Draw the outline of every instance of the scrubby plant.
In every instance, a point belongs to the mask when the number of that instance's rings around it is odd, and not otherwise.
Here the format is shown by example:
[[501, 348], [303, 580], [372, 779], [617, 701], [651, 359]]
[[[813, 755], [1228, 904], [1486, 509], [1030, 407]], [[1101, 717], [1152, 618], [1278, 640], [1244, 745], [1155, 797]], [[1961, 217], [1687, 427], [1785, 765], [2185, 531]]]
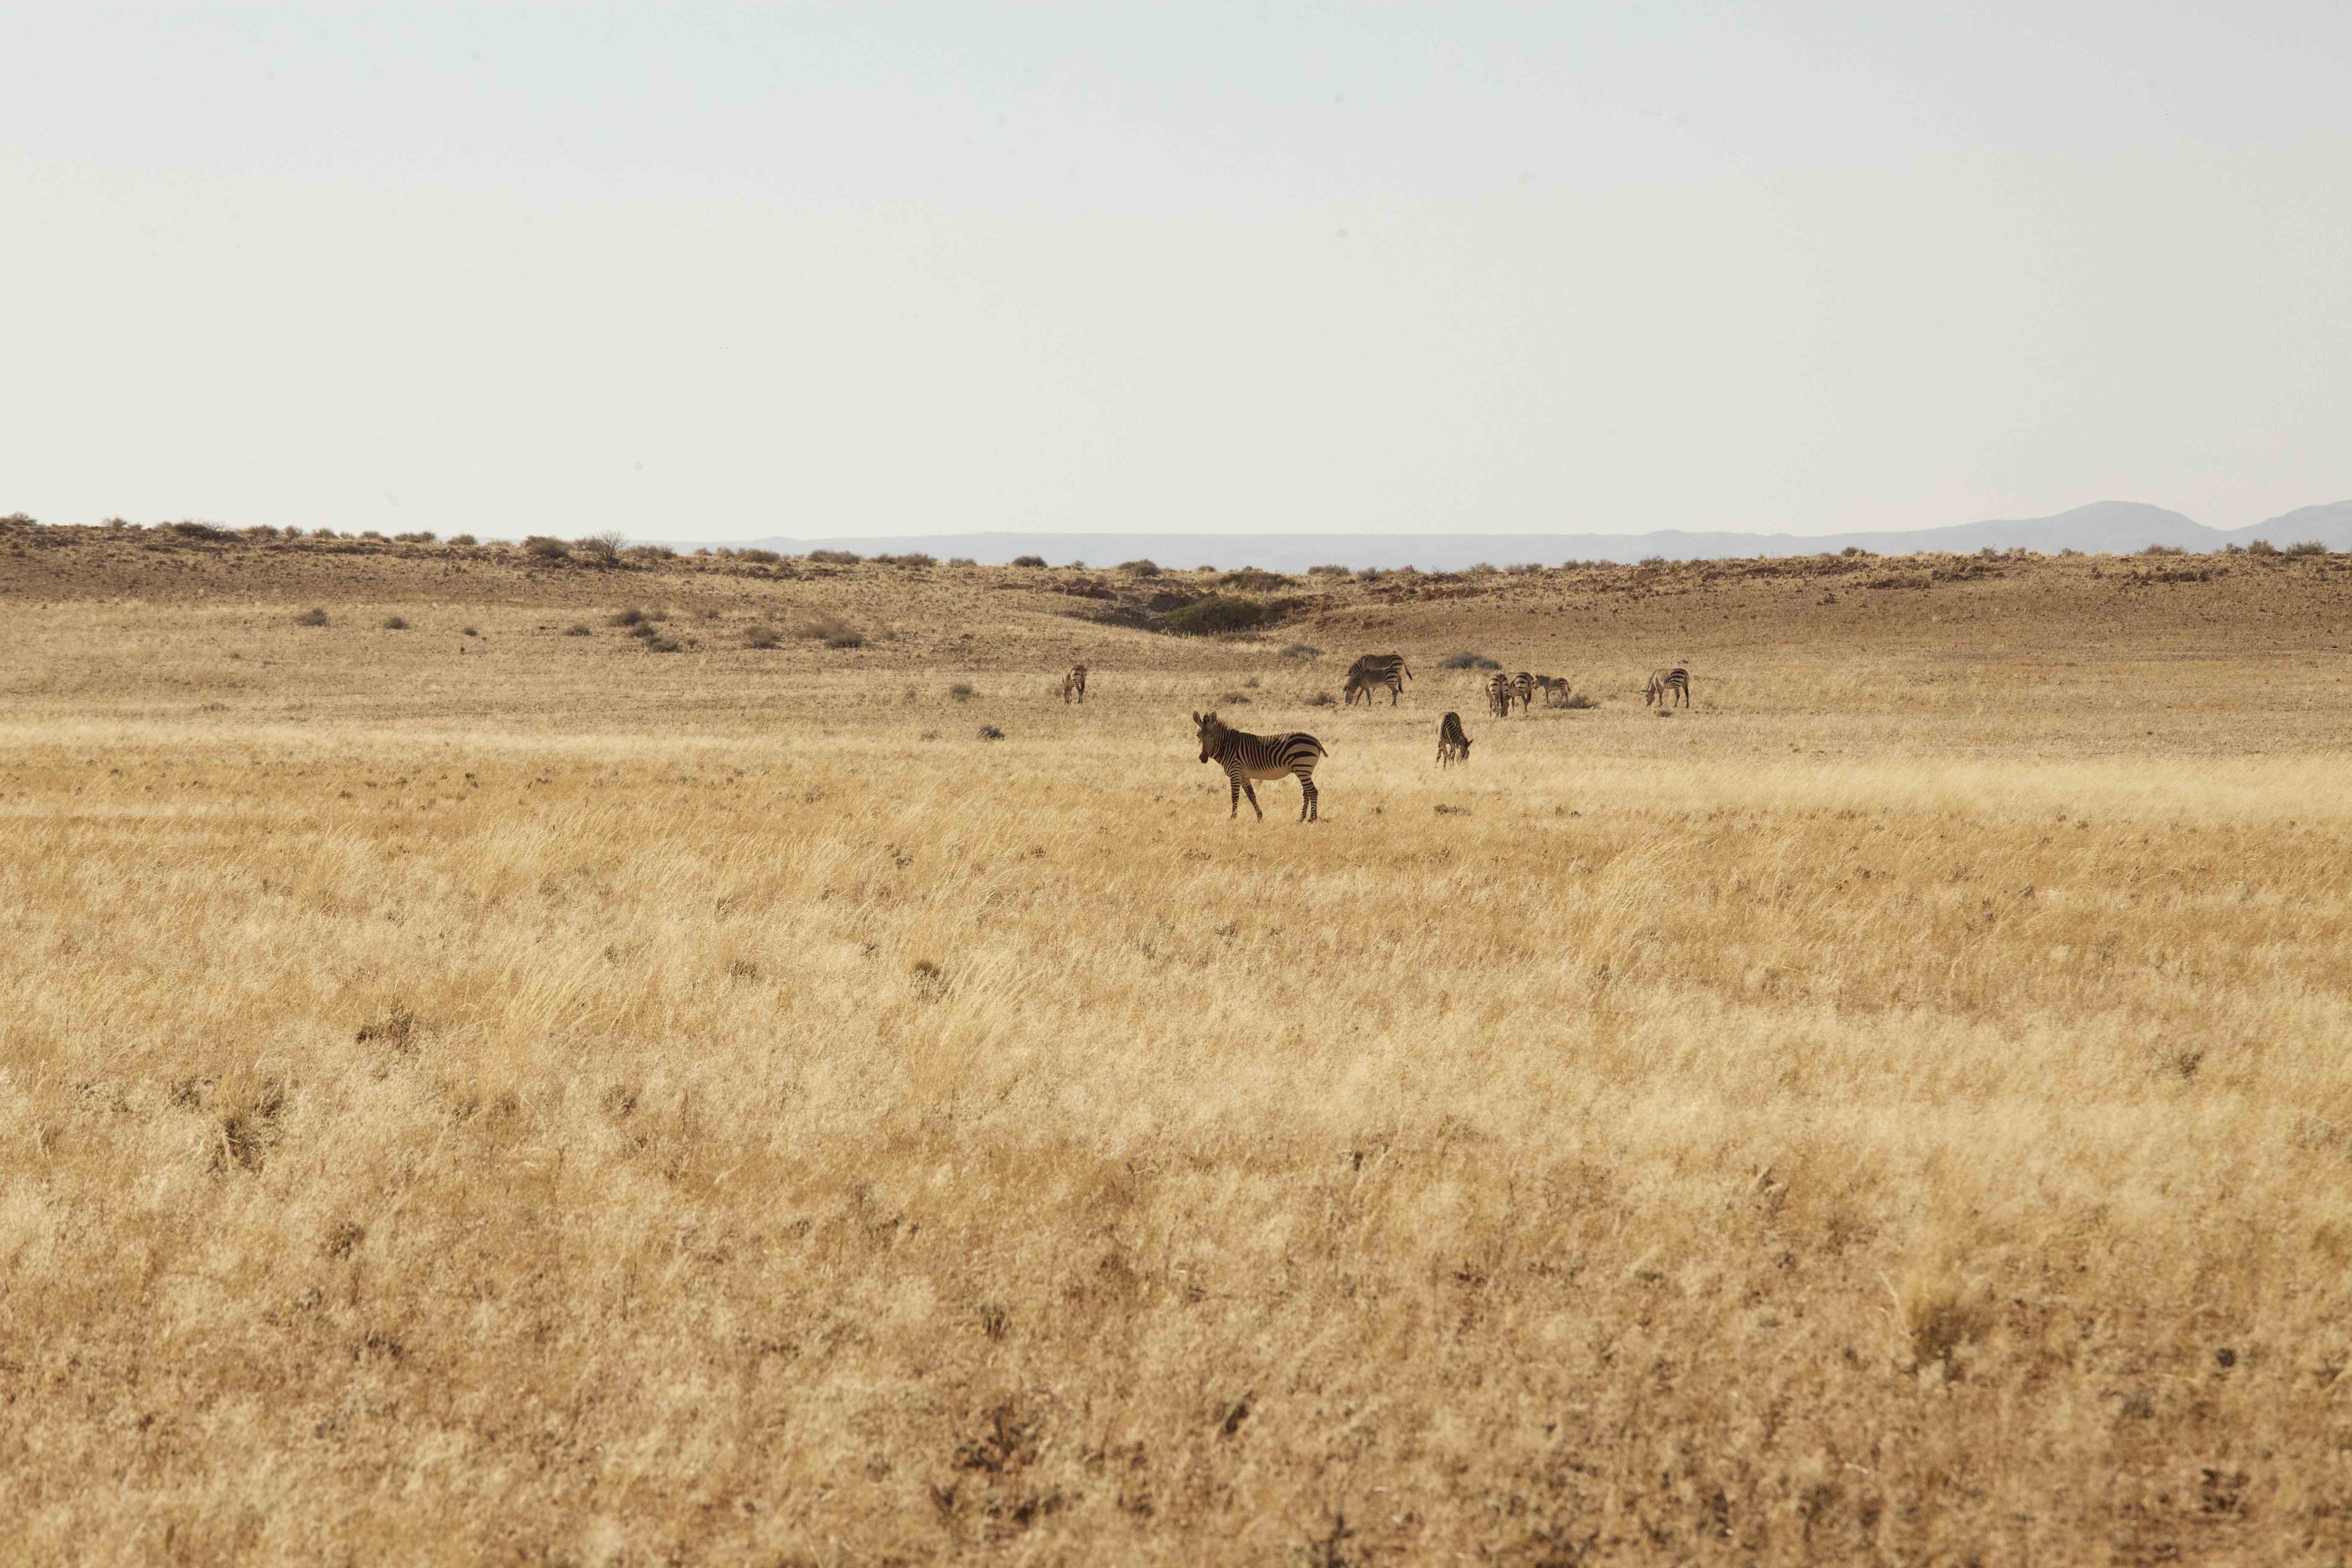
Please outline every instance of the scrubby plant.
[[961, 568], [968, 569], [976, 567], [977, 563], [973, 558], [966, 557], [950, 557], [947, 563], [951, 568]]
[[574, 542], [573, 548], [580, 557], [593, 564], [609, 565], [617, 561], [625, 537], [617, 531], [607, 530], [587, 535]]
[[778, 552], [757, 548], [747, 548], [739, 552], [740, 559], [758, 564], [772, 564], [779, 563], [782, 558]]
[[2284, 553], [2293, 556], [2303, 556], [2324, 555], [2329, 552], [2325, 542], [2314, 539], [2298, 542], [2285, 548]]
[[1280, 650], [1280, 657], [1305, 662], [1311, 662], [1320, 658], [1324, 650], [1303, 642], [1288, 645]]
[[321, 607], [315, 606], [295, 616], [296, 624], [304, 626], [327, 626], [330, 623], [330, 619], [326, 611]]
[[409, 629], [409, 624], [401, 616], [394, 615], [386, 618], [382, 624], [383, 629], [396, 631]]
[[1308, 576], [1343, 578], [1350, 575], [1350, 570], [1343, 565], [1328, 563], [1311, 566], [1308, 570]]
[[1168, 630], [1178, 635], [1192, 636], [1225, 634], [1249, 630], [1264, 624], [1269, 617], [1268, 608], [1258, 601], [1213, 595], [1170, 611], [1166, 622]]
[[1005, 738], [1004, 731], [993, 725], [982, 725], [978, 731], [979, 738], [984, 741], [1000, 741]]
[[574, 623], [565, 630], [564, 635], [568, 637], [593, 637], [592, 629], [583, 623]]
[[761, 622], [750, 627], [745, 634], [746, 647], [761, 650], [776, 648], [781, 644], [782, 635], [774, 626]]
[[386, 537], [382, 531], [375, 530], [365, 530], [358, 536], [363, 540], [378, 542], [385, 542]]
[[950, 685], [947, 689], [948, 696], [952, 700], [959, 701], [969, 700], [977, 694], [974, 688], [968, 683], [957, 682]]
[[569, 561], [572, 548], [562, 541], [551, 536], [533, 535], [526, 538], [523, 543], [523, 550], [526, 555], [535, 560], [550, 562]]
[[675, 638], [656, 636], [648, 638], [645, 645], [648, 652], [667, 654], [682, 651], [682, 644]]
[[1327, 691], [1318, 691], [1310, 695], [1305, 700], [1307, 706], [1319, 708], [1336, 705], [1339, 700]]
[[1119, 570], [1138, 577], [1153, 578], [1161, 575], [1161, 569], [1147, 557], [1120, 563]]
[[1044, 557], [1032, 554], [1015, 556], [1011, 564], [1016, 567], [1044, 569], [1049, 564]]
[[608, 624], [617, 626], [635, 626], [649, 619], [646, 612], [639, 608], [632, 607], [617, 613], [611, 617]]
[[2265, 540], [2257, 539], [2249, 542], [2246, 548], [2248, 554], [2259, 556], [2274, 556], [2282, 553], [2278, 548]]
[[1224, 574], [1220, 580], [1220, 586], [1248, 592], [1262, 592], [1297, 585], [1292, 578], [1256, 567], [1248, 567]]
[[1464, 651], [1447, 657], [1438, 661], [1437, 668], [1444, 669], [1496, 669], [1500, 668], [1499, 663], [1480, 654]]
[[475, 547], [478, 542], [475, 535], [469, 532], [452, 535], [447, 542], [455, 546]]
[[824, 549], [809, 552], [807, 559], [814, 563], [842, 565], [859, 563], [862, 558], [856, 552], [842, 550]]

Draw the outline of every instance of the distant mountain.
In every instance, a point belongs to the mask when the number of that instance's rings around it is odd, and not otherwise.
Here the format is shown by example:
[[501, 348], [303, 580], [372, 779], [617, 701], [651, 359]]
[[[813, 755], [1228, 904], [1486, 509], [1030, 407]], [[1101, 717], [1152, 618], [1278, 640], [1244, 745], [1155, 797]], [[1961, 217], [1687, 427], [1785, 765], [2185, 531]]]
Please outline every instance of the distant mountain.
[[2244, 530], [2216, 531], [2168, 509], [2140, 502], [2101, 501], [2046, 518], [1990, 521], [1925, 530], [1873, 531], [1825, 536], [1668, 531], [1640, 534], [1264, 534], [985, 532], [856, 539], [768, 538], [724, 542], [799, 555], [814, 549], [848, 550], [863, 555], [919, 552], [1002, 565], [1024, 555], [1037, 555], [1058, 566], [1079, 561], [1097, 568], [1144, 558], [1167, 567], [1252, 565], [1295, 573], [1319, 564], [1458, 570], [1484, 562], [1498, 564], [1591, 560], [1630, 563], [1654, 556], [1675, 560], [1815, 554], [1853, 547], [1883, 554], [1940, 552], [1972, 553], [1984, 548], [2127, 553], [2156, 543], [2201, 552], [2263, 539], [2280, 546], [2315, 538], [2336, 551], [2352, 550], [2352, 500], [2299, 509]]

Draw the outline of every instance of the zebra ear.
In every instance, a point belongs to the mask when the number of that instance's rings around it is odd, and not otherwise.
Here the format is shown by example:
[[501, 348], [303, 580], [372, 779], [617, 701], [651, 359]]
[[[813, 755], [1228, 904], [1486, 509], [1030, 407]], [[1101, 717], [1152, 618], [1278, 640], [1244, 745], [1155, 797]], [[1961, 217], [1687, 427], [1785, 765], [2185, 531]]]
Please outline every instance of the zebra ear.
[[1202, 721], [1202, 717], [1198, 711], [1194, 711], [1192, 715], [1192, 720], [1197, 725]]

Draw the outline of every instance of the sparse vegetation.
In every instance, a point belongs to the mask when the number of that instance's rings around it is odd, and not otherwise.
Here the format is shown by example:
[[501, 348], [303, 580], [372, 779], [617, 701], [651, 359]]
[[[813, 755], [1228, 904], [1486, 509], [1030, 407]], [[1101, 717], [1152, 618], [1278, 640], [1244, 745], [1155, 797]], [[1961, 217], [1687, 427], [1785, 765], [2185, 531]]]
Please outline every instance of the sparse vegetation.
[[982, 725], [978, 731], [979, 738], [984, 741], [1000, 741], [1005, 738], [1005, 732], [995, 725]]
[[593, 637], [593, 630], [583, 623], [574, 623], [565, 629], [564, 636], [571, 637]]
[[1499, 662], [1475, 652], [1463, 651], [1446, 657], [1436, 662], [1439, 669], [1473, 669], [1492, 670], [1500, 668]]
[[475, 535], [467, 532], [452, 535], [448, 542], [453, 546], [475, 547], [478, 542]]
[[1032, 554], [1025, 554], [1015, 557], [1011, 563], [1013, 567], [1041, 569], [1045, 569], [1048, 564], [1045, 558]]
[[1161, 575], [1161, 569], [1154, 563], [1147, 558], [1122, 563], [1118, 570], [1138, 577], [1153, 578]]
[[782, 643], [782, 634], [774, 626], [765, 623], [759, 623], [749, 627], [745, 634], [745, 643], [747, 647], [757, 650], [764, 650], [777, 648]]
[[1321, 658], [1323, 649], [1302, 642], [1288, 645], [1280, 650], [1280, 657], [1303, 662], [1311, 662]]
[[408, 629], [409, 625], [404, 618], [397, 615], [385, 617], [382, 624], [383, 629], [396, 631]]
[[324, 608], [315, 606], [295, 616], [296, 624], [305, 626], [322, 627], [330, 625], [330, 617]]
[[947, 694], [952, 700], [960, 702], [968, 700], [977, 695], [975, 689], [967, 682], [955, 682], [947, 687]]
[[2265, 540], [2257, 539], [2249, 542], [2245, 549], [2248, 554], [2257, 556], [2274, 556], [2282, 553], [2277, 547]]
[[571, 547], [561, 539], [543, 535], [531, 535], [523, 542], [523, 551], [525, 555], [534, 560], [551, 563], [568, 561], [571, 556]]
[[847, 565], [859, 563], [861, 557], [854, 552], [834, 549], [823, 549], [810, 552], [807, 558], [811, 563], [832, 565]]
[[615, 626], [625, 627], [635, 626], [651, 619], [644, 610], [634, 606], [618, 612], [612, 616], [608, 624]]
[[1328, 691], [1317, 691], [1307, 696], [1305, 700], [1307, 705], [1312, 707], [1325, 707], [1336, 705], [1339, 700]]
[[2325, 555], [2328, 553], [2328, 548], [2323, 541], [2314, 539], [2302, 541], [2286, 547], [2284, 553], [2293, 556], [2304, 556]]
[[1308, 570], [1308, 575], [1313, 577], [1345, 578], [1350, 575], [1350, 570], [1343, 565], [1333, 564], [1312, 565]]

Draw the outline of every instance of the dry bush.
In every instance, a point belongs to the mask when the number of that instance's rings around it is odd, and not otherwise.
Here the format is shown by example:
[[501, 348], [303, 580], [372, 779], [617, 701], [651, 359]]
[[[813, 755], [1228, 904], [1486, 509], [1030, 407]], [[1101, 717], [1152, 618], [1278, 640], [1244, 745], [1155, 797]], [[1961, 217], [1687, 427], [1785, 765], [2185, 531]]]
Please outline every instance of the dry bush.
[[299, 626], [314, 627], [327, 626], [330, 623], [330, 617], [323, 607], [315, 606], [301, 613], [295, 617], [295, 623]]
[[753, 649], [772, 649], [782, 645], [782, 633], [772, 625], [761, 623], [751, 626], [745, 632], [745, 642], [747, 647]]
[[404, 618], [397, 615], [385, 617], [382, 624], [383, 629], [398, 631], [408, 629], [409, 625]]
[[825, 549], [811, 551], [806, 558], [813, 563], [825, 564], [856, 564], [862, 558], [856, 552], [839, 550]]
[[570, 637], [589, 637], [593, 635], [592, 629], [585, 623], [575, 623], [567, 627], [563, 635]]

